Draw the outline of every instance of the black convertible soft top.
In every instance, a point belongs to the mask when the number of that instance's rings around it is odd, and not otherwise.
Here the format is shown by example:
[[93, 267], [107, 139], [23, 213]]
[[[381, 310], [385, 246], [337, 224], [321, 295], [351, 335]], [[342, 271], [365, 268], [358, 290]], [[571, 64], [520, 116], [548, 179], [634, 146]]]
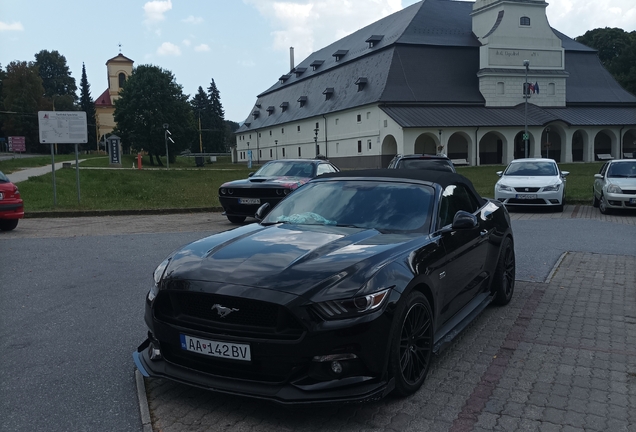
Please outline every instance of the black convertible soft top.
[[372, 178], [381, 178], [404, 179], [423, 181], [438, 184], [444, 189], [450, 185], [461, 184], [467, 187], [475, 196], [481, 206], [486, 202], [475, 189], [471, 181], [463, 175], [455, 173], [441, 171], [429, 170], [399, 169], [367, 169], [363, 170], [349, 170], [324, 174], [317, 178], [350, 178], [359, 177]]

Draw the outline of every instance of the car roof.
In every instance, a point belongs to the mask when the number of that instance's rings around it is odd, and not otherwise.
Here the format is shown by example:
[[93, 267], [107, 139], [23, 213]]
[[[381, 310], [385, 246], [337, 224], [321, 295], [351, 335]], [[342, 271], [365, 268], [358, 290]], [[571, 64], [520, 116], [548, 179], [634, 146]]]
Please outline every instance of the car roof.
[[412, 154], [408, 155], [397, 155], [398, 158], [403, 159], [433, 159], [446, 160], [451, 161], [449, 160], [451, 159], [446, 156], [439, 155], [423, 154]]
[[522, 158], [518, 159], [513, 159], [510, 163], [531, 162], [551, 162], [556, 164], [556, 162], [554, 159], [544, 158]]
[[366, 169], [362, 170], [349, 170], [324, 174], [318, 177], [319, 179], [330, 178], [358, 178], [362, 177], [375, 178], [403, 179], [420, 181], [432, 183], [440, 185], [444, 190], [448, 185], [458, 184], [462, 184], [472, 191], [476, 198], [483, 204], [484, 200], [475, 189], [471, 181], [467, 178], [460, 174], [445, 171], [425, 170], [399, 169]]

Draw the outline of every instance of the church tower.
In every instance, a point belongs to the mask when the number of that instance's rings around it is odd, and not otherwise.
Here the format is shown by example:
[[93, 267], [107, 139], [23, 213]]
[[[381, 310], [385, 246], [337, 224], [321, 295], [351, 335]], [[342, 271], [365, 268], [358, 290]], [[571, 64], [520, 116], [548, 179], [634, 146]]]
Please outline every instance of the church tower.
[[98, 140], [102, 140], [103, 137], [113, 131], [116, 125], [114, 119], [114, 101], [119, 97], [119, 93], [126, 79], [132, 74], [134, 61], [120, 53], [106, 62], [108, 82], [108, 87], [100, 96], [96, 98], [95, 103], [97, 122]]
[[[560, 107], [565, 106], [567, 72], [565, 70], [565, 53], [560, 40], [555, 34], [549, 25], [546, 14], [547, 4], [545, 0], [476, 0], [472, 12], [472, 31], [482, 44], [480, 48], [480, 69], [478, 73], [480, 90], [488, 107], [504, 107], [515, 106], [524, 102], [523, 93], [527, 75], [529, 102], [538, 106], [551, 107]], [[527, 68], [523, 63], [527, 60]]]

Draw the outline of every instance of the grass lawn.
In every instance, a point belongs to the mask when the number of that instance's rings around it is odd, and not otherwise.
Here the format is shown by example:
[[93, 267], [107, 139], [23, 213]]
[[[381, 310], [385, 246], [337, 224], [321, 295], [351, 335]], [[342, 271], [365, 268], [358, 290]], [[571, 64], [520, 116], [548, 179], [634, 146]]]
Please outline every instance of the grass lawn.
[[[218, 188], [224, 182], [247, 177], [248, 173], [259, 167], [248, 169], [245, 164], [233, 164], [228, 157], [219, 157], [217, 163], [206, 163], [204, 167], [196, 167], [194, 158], [178, 157], [175, 163], [171, 163], [169, 170], [164, 167], [152, 167], [147, 156], [142, 160], [143, 170], [132, 169], [136, 156], [122, 155], [122, 169], [106, 169], [110, 163], [107, 157], [94, 155], [82, 155], [86, 160], [80, 164], [80, 204], [77, 199], [76, 172], [73, 168], [56, 170], [57, 207], [53, 207], [53, 187], [51, 174], [29, 179], [18, 184], [25, 203], [25, 211], [30, 212], [58, 210], [63, 211], [167, 209], [180, 209], [214, 207], [220, 206], [218, 199]], [[561, 169], [571, 173], [567, 178], [566, 204], [591, 204], [593, 175], [598, 172], [602, 162], [560, 164]], [[483, 197], [494, 197], [494, 184], [499, 178], [495, 172], [505, 169], [501, 166], [459, 167], [458, 172], [469, 178]], [[6, 172], [20, 168], [50, 164], [50, 156], [21, 158], [19, 163], [14, 160], [0, 161], [0, 170]], [[56, 156], [56, 161], [74, 160], [74, 155]]]

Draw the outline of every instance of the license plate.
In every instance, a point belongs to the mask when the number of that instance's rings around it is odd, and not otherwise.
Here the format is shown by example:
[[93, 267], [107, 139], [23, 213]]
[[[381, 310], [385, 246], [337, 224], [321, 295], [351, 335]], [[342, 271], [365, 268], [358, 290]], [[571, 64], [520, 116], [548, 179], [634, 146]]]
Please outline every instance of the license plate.
[[239, 198], [239, 204], [240, 204], [255, 205], [253, 204], [259, 205], [260, 203], [260, 199], [256, 198]]
[[246, 361], [251, 361], [250, 345], [246, 344], [241, 344], [219, 341], [206, 340], [182, 334], [180, 334], [181, 348], [184, 350], [214, 357]]
[[[630, 198], [629, 203], [632, 204], [636, 204], [636, 198]], [[1, 198], [1, 193], [0, 195], [0, 200]]]
[[535, 194], [517, 194], [516, 197], [518, 199], [536, 199], [537, 197], [537, 195]]

